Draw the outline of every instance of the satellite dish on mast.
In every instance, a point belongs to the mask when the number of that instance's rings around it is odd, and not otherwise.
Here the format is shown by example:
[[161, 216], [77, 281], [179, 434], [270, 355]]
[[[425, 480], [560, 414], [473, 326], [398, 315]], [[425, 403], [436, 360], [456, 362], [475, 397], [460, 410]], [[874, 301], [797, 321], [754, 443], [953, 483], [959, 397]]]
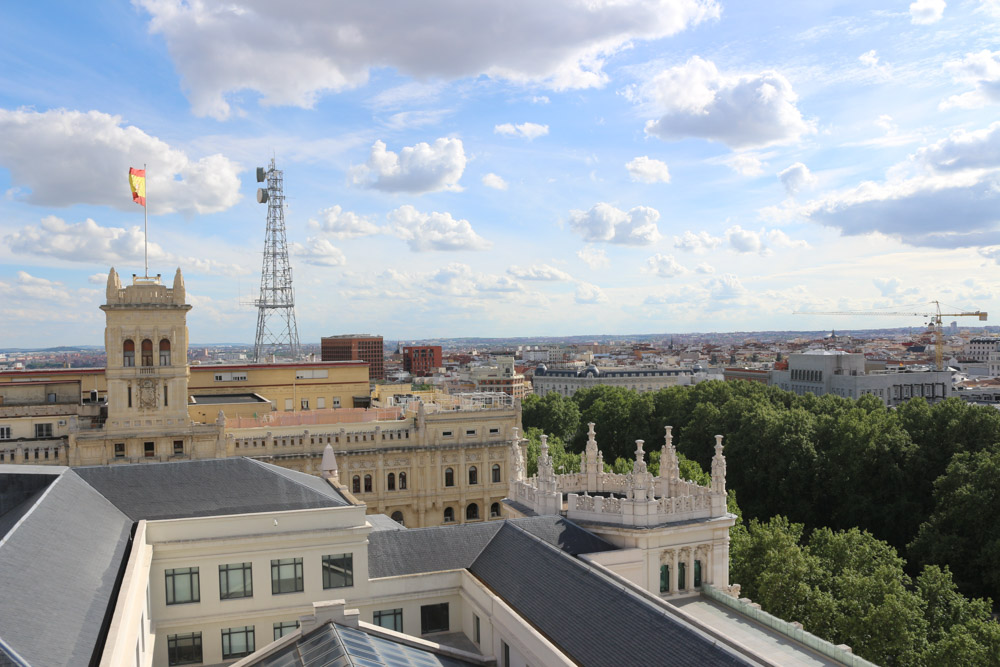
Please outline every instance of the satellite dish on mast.
[[268, 190], [261, 188], [257, 188], [257, 202], [262, 204], [268, 202]]
[[257, 182], [264, 182], [266, 178], [266, 170], [262, 167], [258, 167], [256, 170], [256, 176]]

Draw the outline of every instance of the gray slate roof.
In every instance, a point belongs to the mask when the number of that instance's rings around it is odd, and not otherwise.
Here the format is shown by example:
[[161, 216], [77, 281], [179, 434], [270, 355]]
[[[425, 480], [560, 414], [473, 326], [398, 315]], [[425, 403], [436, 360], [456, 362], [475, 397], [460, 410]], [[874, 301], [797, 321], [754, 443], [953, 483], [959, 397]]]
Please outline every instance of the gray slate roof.
[[326, 507], [346, 506], [348, 502], [322, 479], [246, 458], [223, 459], [130, 465], [113, 465], [75, 468], [75, 472], [134, 521], [252, 513]]
[[538, 630], [580, 665], [599, 667], [610, 665], [734, 665], [751, 664], [630, 590], [511, 522], [505, 522], [468, 569]]

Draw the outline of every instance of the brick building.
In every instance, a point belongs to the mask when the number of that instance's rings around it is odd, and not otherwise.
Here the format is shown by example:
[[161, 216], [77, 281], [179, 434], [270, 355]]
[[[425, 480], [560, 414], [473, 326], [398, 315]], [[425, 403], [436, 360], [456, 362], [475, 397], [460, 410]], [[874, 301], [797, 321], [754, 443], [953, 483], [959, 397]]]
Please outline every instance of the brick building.
[[403, 348], [403, 366], [405, 371], [415, 376], [423, 376], [430, 375], [434, 369], [442, 366], [442, 346], [407, 346]]
[[325, 337], [321, 338], [321, 360], [326, 361], [366, 361], [369, 365], [369, 375], [371, 380], [385, 380], [385, 373], [382, 337], [365, 334], [351, 334]]

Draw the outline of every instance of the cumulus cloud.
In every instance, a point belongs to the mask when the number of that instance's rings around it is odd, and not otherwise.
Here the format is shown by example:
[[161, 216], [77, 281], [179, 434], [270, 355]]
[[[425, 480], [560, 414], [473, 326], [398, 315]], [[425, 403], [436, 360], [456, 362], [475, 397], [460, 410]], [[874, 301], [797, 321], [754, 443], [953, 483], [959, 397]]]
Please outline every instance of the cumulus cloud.
[[196, 115], [226, 118], [232, 114], [233, 96], [247, 90], [259, 93], [261, 104], [312, 107], [322, 93], [364, 86], [372, 69], [387, 68], [420, 80], [453, 79], [483, 75], [518, 83], [537, 84], [557, 90], [602, 86], [608, 79], [603, 69], [605, 59], [636, 41], [660, 39], [720, 14], [716, 0], [663, 0], [651, 3], [641, 0], [583, 3], [572, 0], [554, 0], [541, 4], [531, 0], [511, 0], [499, 3], [395, 2], [388, 6], [369, 3], [306, 3], [291, 11], [279, 3], [253, 3], [241, 0], [220, 4], [174, 0], [137, 0], [137, 4], [151, 15], [150, 31], [162, 36]]
[[530, 141], [541, 136], [546, 136], [549, 132], [549, 126], [528, 122], [520, 124], [516, 124], [507, 123], [494, 126], [494, 133], [503, 135], [523, 138]]
[[450, 213], [422, 213], [410, 205], [405, 205], [389, 213], [390, 232], [407, 242], [412, 252], [435, 251], [487, 250], [493, 244], [476, 234], [468, 220], [453, 218]]
[[880, 292], [883, 297], [893, 297], [912, 296], [920, 292], [916, 287], [904, 288], [904, 283], [897, 277], [890, 278], [874, 278], [873, 283]]
[[744, 229], [739, 225], [735, 225], [726, 230], [726, 238], [731, 248], [741, 253], [748, 253], [761, 252], [764, 248], [760, 232]]
[[489, 173], [482, 177], [482, 183], [486, 186], [495, 189], [503, 191], [508, 189], [508, 183], [501, 177], [494, 173]]
[[451, 263], [446, 266], [430, 274], [426, 279], [424, 283], [429, 291], [440, 294], [459, 297], [475, 297], [484, 292], [520, 292], [524, 289], [515, 281], [505, 276], [497, 276], [475, 272], [469, 265], [461, 263]]
[[608, 300], [603, 291], [597, 286], [590, 283], [583, 282], [579, 283], [575, 292], [575, 301], [580, 304], [593, 304], [606, 303]]
[[[102, 316], [98, 314], [96, 306], [99, 298], [103, 293], [103, 288], [72, 288], [61, 283], [32, 275], [22, 270], [17, 272], [15, 281], [11, 282], [0, 281], [0, 316], [3, 322], [12, 323], [22, 326], [26, 322], [51, 322], [53, 308], [59, 308], [60, 321], [84, 321], [97, 322]], [[8, 328], [6, 339], [16, 334], [14, 328]], [[93, 307], [80, 308], [81, 304], [93, 303]]]
[[309, 220], [309, 226], [339, 239], [352, 239], [376, 234], [381, 231], [370, 218], [349, 211], [345, 211], [338, 205], [319, 211], [320, 218], [318, 221], [314, 219]]
[[557, 281], [572, 280], [572, 276], [564, 271], [546, 264], [537, 264], [528, 267], [512, 266], [506, 271], [513, 277], [524, 280], [543, 281]]
[[716, 248], [722, 243], [723, 238], [715, 237], [703, 230], [703, 231], [696, 233], [689, 231], [685, 231], [683, 236], [673, 236], [673, 244], [675, 248], [691, 252], [700, 253], [707, 252]]
[[631, 97], [654, 111], [660, 118], [646, 122], [646, 132], [666, 140], [674, 140], [692, 136], [720, 142], [734, 149], [791, 143], [814, 130], [813, 124], [805, 120], [796, 106], [797, 98], [789, 81], [780, 73], [770, 70], [753, 74], [728, 74], [720, 72], [714, 64], [695, 55], [684, 64], [664, 70], [636, 90], [631, 91]]
[[804, 240], [795, 240], [790, 237], [783, 231], [779, 229], [771, 229], [766, 236], [768, 243], [774, 247], [792, 249], [804, 249], [809, 247], [809, 243]]
[[890, 65], [885, 63], [881, 63], [877, 51], [873, 49], [866, 52], [859, 56], [858, 60], [880, 78], [889, 78], [892, 74], [892, 69]]
[[975, 131], [958, 130], [947, 138], [921, 148], [916, 153], [916, 159], [934, 171], [951, 172], [973, 169], [988, 169], [1000, 167], [1000, 120], [983, 129]]
[[802, 188], [816, 184], [816, 179], [805, 164], [798, 162], [791, 165], [778, 173], [777, 177], [784, 187], [789, 196], [795, 196]]
[[944, 99], [939, 106], [943, 109], [955, 108], [973, 109], [1000, 102], [1000, 50], [996, 51], [983, 50], [977, 53], [969, 53], [963, 60], [946, 62], [945, 68], [956, 81], [972, 86], [972, 90]]
[[710, 297], [714, 300], [725, 301], [730, 301], [738, 299], [749, 293], [735, 274], [727, 273], [717, 278], [712, 279], [708, 285]]
[[653, 275], [667, 278], [674, 277], [690, 272], [687, 268], [678, 263], [672, 255], [664, 255], [658, 253], [648, 258], [645, 271]]
[[570, 227], [582, 236], [585, 241], [602, 242], [629, 245], [649, 245], [657, 241], [662, 237], [656, 224], [660, 213], [653, 208], [641, 206], [635, 207], [626, 212], [606, 203], [598, 203], [588, 211], [574, 210], [570, 212]]
[[334, 267], [346, 264], [346, 259], [343, 252], [332, 244], [329, 239], [310, 237], [305, 245], [293, 242], [288, 245], [295, 256], [312, 265]]
[[723, 160], [724, 164], [738, 174], [745, 176], [757, 176], [763, 173], [765, 163], [756, 155], [749, 153], [743, 153], [730, 156]]
[[604, 250], [588, 245], [577, 252], [577, 256], [590, 268], [594, 270], [610, 266], [610, 262]]
[[387, 150], [386, 144], [379, 140], [372, 145], [368, 163], [351, 167], [350, 176], [354, 184], [388, 192], [424, 193], [444, 190], [461, 191], [462, 187], [458, 184], [466, 165], [466, 157], [461, 139], [439, 138], [432, 144], [422, 142], [410, 147], [404, 147], [398, 154]]
[[711, 274], [715, 273], [715, 268], [707, 263], [699, 263], [696, 267], [695, 271], [702, 274]]
[[[122, 228], [101, 226], [92, 219], [73, 224], [55, 216], [47, 216], [37, 225], [27, 226], [6, 236], [3, 240], [14, 254], [44, 257], [66, 261], [105, 265], [120, 265], [132, 262], [141, 263], [144, 256], [144, 235], [141, 227]], [[212, 260], [181, 256], [165, 251], [157, 242], [149, 242], [148, 253], [150, 262], [170, 266], [180, 266], [184, 271], [193, 270], [200, 273], [220, 273], [226, 275], [243, 275], [250, 272], [245, 268]]]
[[649, 158], [648, 156], [641, 156], [635, 158], [626, 164], [626, 168], [630, 174], [633, 181], [645, 183], [670, 183], [670, 174], [667, 164], [659, 160]]
[[240, 201], [240, 165], [219, 154], [194, 159], [135, 126], [125, 125], [121, 117], [95, 111], [85, 112], [58, 109], [43, 112], [0, 109], [0, 165], [8, 169], [19, 198], [36, 205], [62, 207], [78, 204], [105, 205], [128, 211], [140, 210], [132, 201], [127, 179], [128, 168], [147, 164], [147, 188], [149, 211], [154, 214], [174, 213], [203, 214], [226, 210]]
[[925, 25], [932, 24], [938, 21], [942, 18], [946, 4], [945, 0], [917, 0], [909, 5], [909, 10], [911, 17], [911, 23], [919, 25]]

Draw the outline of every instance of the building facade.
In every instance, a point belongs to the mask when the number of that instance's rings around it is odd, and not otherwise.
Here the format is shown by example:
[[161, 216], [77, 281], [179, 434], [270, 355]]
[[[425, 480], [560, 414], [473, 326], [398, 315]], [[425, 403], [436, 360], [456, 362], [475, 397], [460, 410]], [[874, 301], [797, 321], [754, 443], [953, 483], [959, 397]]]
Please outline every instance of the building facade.
[[530, 392], [529, 387], [523, 374], [517, 372], [516, 370], [513, 356], [499, 356], [494, 358], [494, 364], [486, 366], [477, 366], [469, 369], [469, 379], [476, 392], [493, 393], [504, 393], [516, 399], [522, 398]]
[[403, 351], [403, 370], [414, 376], [426, 376], [432, 374], [434, 369], [442, 367], [442, 346], [404, 346]]
[[321, 360], [326, 361], [363, 361], [369, 363], [369, 375], [372, 380], [385, 380], [383, 337], [366, 334], [350, 334], [348, 335], [338, 335], [321, 338]]
[[1000, 344], [1000, 337], [994, 336], [981, 336], [971, 338], [963, 347], [962, 353], [964, 358], [981, 362], [988, 362], [991, 355], [996, 353]]
[[532, 380], [534, 392], [541, 396], [553, 392], [569, 397], [580, 390], [596, 386], [615, 386], [641, 391], [656, 391], [667, 387], [691, 384], [694, 371], [690, 369], [674, 368], [619, 367], [599, 368], [593, 364], [581, 370], [573, 369], [549, 369], [542, 363], [536, 368]]

